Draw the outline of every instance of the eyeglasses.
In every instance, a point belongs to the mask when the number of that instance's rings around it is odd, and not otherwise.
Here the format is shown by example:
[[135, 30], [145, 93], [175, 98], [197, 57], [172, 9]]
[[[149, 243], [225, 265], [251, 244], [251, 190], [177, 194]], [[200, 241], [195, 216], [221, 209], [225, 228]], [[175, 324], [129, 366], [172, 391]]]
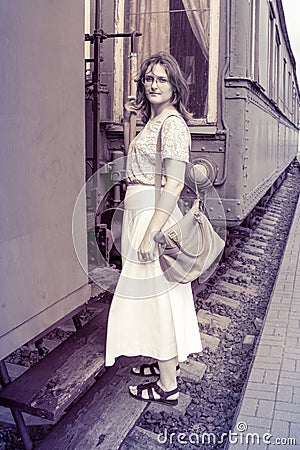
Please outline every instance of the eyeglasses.
[[155, 77], [155, 78], [152, 76], [145, 76], [142, 81], [142, 82], [145, 86], [149, 86], [153, 84], [153, 83], [155, 80], [158, 86], [163, 86], [170, 82], [169, 81], [167, 78], [163, 77]]

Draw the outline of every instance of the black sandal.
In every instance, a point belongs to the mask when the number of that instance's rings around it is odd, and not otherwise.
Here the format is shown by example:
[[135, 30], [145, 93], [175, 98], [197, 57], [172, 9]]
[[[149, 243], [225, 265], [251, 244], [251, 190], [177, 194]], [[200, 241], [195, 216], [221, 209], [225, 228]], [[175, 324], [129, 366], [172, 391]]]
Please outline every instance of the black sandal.
[[[178, 387], [173, 390], [169, 391], [165, 391], [158, 386], [157, 381], [149, 383], [143, 384], [137, 386], [137, 392], [138, 393], [134, 394], [129, 390], [130, 395], [138, 400], [149, 401], [166, 404], [172, 406], [176, 406], [178, 403], [178, 399], [169, 399], [167, 398], [179, 392]], [[142, 395], [143, 391], [147, 391], [148, 395], [148, 398], [144, 398]], [[159, 398], [154, 398], [154, 392], [160, 396]]]
[[[143, 364], [137, 368], [131, 368], [131, 373], [137, 376], [144, 376], [142, 377], [151, 376], [159, 376], [160, 372], [158, 362], [153, 362], [155, 363], [148, 363]], [[176, 367], [176, 376], [179, 376], [180, 372], [180, 368], [179, 363]], [[137, 369], [137, 371], [133, 370]]]

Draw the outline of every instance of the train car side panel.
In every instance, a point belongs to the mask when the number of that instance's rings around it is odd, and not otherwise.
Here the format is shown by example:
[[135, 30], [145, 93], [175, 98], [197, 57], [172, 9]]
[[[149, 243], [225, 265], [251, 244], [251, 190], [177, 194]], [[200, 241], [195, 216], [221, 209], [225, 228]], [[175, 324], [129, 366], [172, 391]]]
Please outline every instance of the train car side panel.
[[[2, 146], [0, 167], [2, 187], [1, 191], [0, 270], [1, 300], [0, 327], [0, 359], [48, 328], [88, 300], [90, 291], [87, 276], [77, 259], [72, 240], [72, 214], [77, 197], [85, 181], [84, 118], [84, 73], [83, 69], [84, 47], [84, 0], [77, 0], [71, 3], [67, 0], [55, 0], [47, 2], [4, 0], [0, 6], [0, 25], [4, 39], [0, 58], [1, 102], [2, 113], [0, 120], [1, 142]], [[84, 206], [77, 219], [82, 229], [82, 245], [85, 249], [86, 223]]]

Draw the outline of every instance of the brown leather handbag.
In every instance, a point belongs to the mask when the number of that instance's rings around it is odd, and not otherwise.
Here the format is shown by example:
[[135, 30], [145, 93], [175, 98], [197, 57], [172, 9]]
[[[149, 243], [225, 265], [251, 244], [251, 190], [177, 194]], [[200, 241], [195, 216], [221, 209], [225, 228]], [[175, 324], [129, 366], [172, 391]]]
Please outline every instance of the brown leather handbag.
[[[204, 213], [201, 206], [202, 204], [195, 176], [195, 190], [197, 197], [191, 209], [176, 223], [164, 232], [158, 232], [154, 238], [159, 247], [159, 259], [161, 267], [167, 280], [182, 283], [188, 283], [194, 280], [208, 272], [212, 265], [217, 262], [224, 248], [225, 243], [221, 237], [216, 233], [207, 217]], [[156, 166], [155, 185], [156, 199], [160, 191], [161, 181], [161, 131], [158, 137], [156, 156]]]

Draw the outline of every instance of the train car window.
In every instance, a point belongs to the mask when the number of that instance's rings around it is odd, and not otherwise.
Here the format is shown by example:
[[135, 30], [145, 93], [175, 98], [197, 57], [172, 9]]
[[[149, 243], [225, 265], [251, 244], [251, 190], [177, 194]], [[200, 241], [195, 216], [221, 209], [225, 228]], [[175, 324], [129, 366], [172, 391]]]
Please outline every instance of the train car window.
[[291, 96], [292, 80], [291, 73], [289, 70], [288, 75], [288, 93], [287, 104], [289, 118], [291, 115]]
[[274, 99], [279, 106], [279, 92], [280, 74], [280, 70], [281, 50], [281, 43], [278, 28], [276, 24], [276, 41], [275, 58], [274, 65], [275, 83], [274, 81], [275, 88]]
[[274, 63], [274, 46], [275, 40], [274, 36], [275, 30], [275, 15], [273, 6], [271, 2], [269, 2], [269, 41], [268, 39], [269, 45], [269, 65], [268, 63], [269, 71], [268, 77], [269, 79], [269, 84], [268, 88], [270, 98], [274, 99], [275, 94]]
[[189, 108], [194, 114], [195, 118], [206, 118], [208, 112], [209, 66], [209, 52], [210, 36], [209, 32], [210, 22], [210, 0], [128, 0], [129, 10], [129, 24], [130, 30], [137, 30], [143, 33], [143, 37], [138, 41], [138, 56], [140, 62], [150, 54], [163, 50], [167, 50], [176, 58], [188, 81], [190, 92], [190, 99]]
[[283, 78], [282, 89], [283, 107], [284, 112], [286, 109], [286, 80], [287, 74], [286, 76], [287, 70], [287, 62], [285, 58], [283, 60]]
[[295, 113], [296, 99], [296, 95], [295, 84], [293, 80], [292, 85], [292, 120], [295, 124], [296, 115]]
[[253, 80], [259, 81], [259, 31], [258, 33], [259, 27], [259, 16], [260, 18], [259, 9], [259, 0], [252, 0], [251, 3], [251, 52], [250, 56], [251, 60], [251, 70], [250, 75]]

